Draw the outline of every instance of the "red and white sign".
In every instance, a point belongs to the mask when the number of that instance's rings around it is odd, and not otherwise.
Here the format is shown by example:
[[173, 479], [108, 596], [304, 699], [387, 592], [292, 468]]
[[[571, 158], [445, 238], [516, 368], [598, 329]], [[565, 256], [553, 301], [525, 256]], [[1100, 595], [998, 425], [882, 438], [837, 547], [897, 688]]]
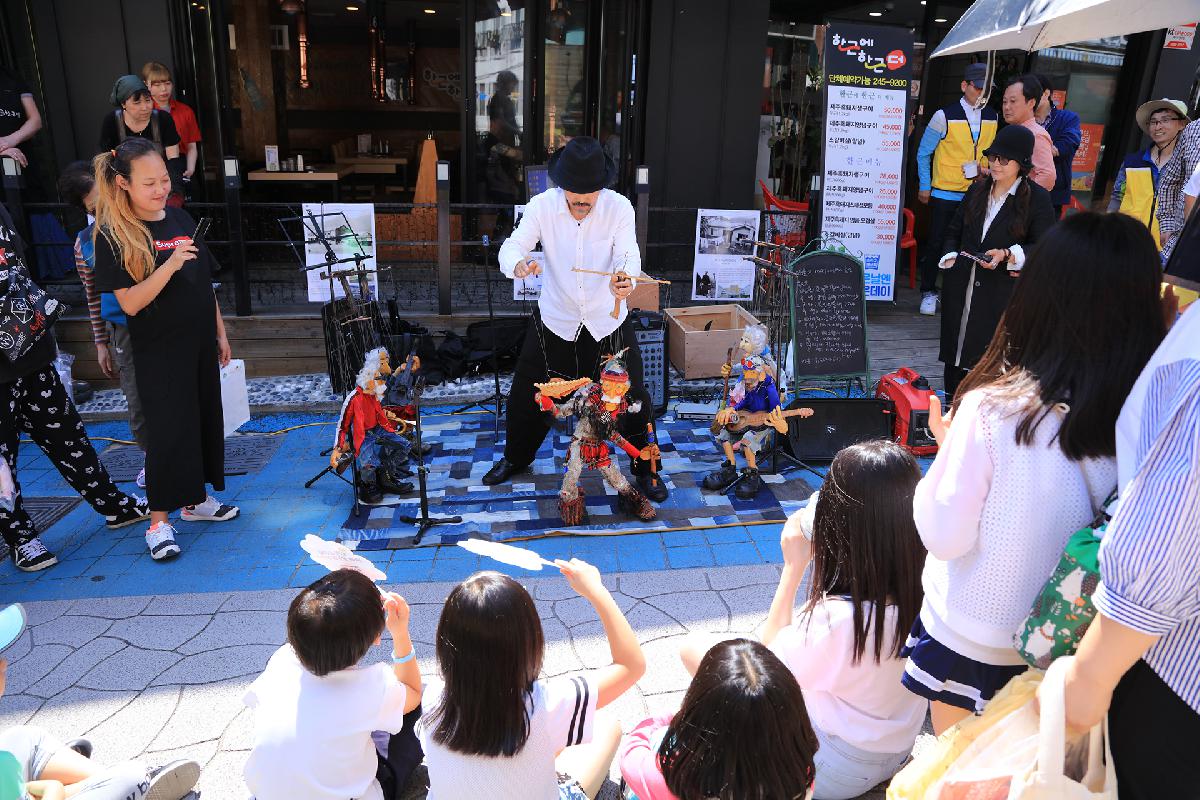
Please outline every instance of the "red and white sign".
[[1188, 24], [1170, 27], [1166, 29], [1166, 35], [1164, 43], [1164, 49], [1187, 50], [1191, 50], [1196, 33], [1197, 23]]

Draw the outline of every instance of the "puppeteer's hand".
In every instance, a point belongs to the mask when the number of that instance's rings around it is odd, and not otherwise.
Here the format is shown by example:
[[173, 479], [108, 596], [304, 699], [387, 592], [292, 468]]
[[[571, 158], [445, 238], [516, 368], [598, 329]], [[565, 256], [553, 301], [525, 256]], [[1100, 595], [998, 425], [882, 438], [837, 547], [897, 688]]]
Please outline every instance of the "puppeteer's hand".
[[633, 291], [633, 281], [627, 274], [622, 271], [613, 274], [610, 278], [610, 290], [615, 297], [622, 300], [628, 297]]
[[941, 402], [937, 395], [931, 395], [929, 403], [929, 429], [938, 445], [942, 445], [952, 421], [952, 411], [947, 413], [943, 416]]
[[778, 406], [768, 414], [768, 422], [781, 434], [787, 433], [787, 422], [781, 406]]
[[539, 275], [541, 272], [541, 264], [535, 260], [523, 259], [514, 267], [514, 277], [518, 278], [522, 278]]

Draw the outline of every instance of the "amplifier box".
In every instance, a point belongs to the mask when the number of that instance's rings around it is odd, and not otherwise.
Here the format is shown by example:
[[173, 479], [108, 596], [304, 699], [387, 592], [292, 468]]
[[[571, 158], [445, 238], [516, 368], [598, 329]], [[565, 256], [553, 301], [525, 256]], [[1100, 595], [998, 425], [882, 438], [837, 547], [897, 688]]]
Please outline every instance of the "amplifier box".
[[796, 399], [788, 405], [788, 409], [807, 407], [814, 409], [813, 417], [789, 417], [787, 439], [792, 455], [801, 460], [832, 460], [841, 449], [860, 442], [877, 439], [892, 439], [893, 415], [890, 401], [874, 398], [805, 398]]
[[666, 331], [662, 313], [647, 311], [635, 311], [630, 314], [643, 364], [644, 382], [645, 388], [650, 397], [655, 416], [665, 412], [668, 400], [669, 377], [666, 354]]

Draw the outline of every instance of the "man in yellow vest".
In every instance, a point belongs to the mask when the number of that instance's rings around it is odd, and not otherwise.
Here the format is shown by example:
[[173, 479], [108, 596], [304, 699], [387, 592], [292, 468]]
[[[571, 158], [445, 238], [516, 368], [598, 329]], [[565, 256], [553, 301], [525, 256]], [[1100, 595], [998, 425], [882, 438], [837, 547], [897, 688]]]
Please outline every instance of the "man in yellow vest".
[[1107, 211], [1118, 211], [1131, 215], [1145, 223], [1160, 247], [1159, 216], [1156, 199], [1160, 171], [1173, 154], [1181, 132], [1190, 121], [1187, 115], [1187, 106], [1182, 101], [1165, 99], [1144, 102], [1136, 111], [1136, 119], [1139, 126], [1151, 138], [1151, 145], [1144, 150], [1128, 154], [1119, 170]]
[[938, 260], [944, 251], [943, 242], [948, 227], [971, 182], [981, 173], [984, 151], [994, 140], [997, 128], [997, 113], [981, 103], [986, 81], [986, 65], [981, 63], [967, 65], [961, 85], [962, 97], [933, 114], [919, 144], [917, 155], [919, 183], [918, 201], [930, 206], [930, 227], [921, 268], [921, 295], [920, 313], [931, 316], [937, 314], [938, 300], [936, 281], [939, 274]]

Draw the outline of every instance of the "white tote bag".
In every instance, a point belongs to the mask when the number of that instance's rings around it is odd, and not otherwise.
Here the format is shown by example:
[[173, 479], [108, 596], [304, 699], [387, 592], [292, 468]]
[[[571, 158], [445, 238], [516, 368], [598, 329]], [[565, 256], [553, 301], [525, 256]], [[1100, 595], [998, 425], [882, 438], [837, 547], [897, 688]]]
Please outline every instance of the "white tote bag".
[[1066, 661], [1060, 660], [1050, 666], [1042, 683], [1040, 714], [1033, 699], [985, 731], [963, 751], [947, 769], [943, 777], [926, 792], [923, 800], [1117, 800], [1115, 772], [1108, 749], [1106, 723], [1096, 726], [1089, 734], [1086, 742], [1072, 748], [1072, 774], [1081, 776], [1078, 780], [1066, 774], [1067, 747], [1063, 696]]
[[228, 437], [250, 419], [250, 413], [244, 360], [234, 358], [220, 370], [224, 428], [224, 436]]

